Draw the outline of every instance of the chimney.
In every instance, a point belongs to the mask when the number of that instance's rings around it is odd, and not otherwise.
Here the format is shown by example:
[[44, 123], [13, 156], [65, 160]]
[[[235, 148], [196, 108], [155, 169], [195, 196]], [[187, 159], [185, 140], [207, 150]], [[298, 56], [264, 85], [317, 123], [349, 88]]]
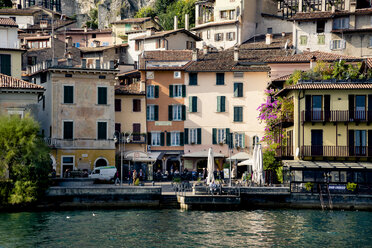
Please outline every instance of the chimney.
[[235, 62], [239, 61], [239, 51], [238, 47], [235, 46], [234, 49], [234, 60]]
[[146, 36], [151, 36], [155, 34], [154, 30], [151, 28], [149, 29], [147, 29], [146, 32]]
[[67, 49], [68, 47], [72, 47], [72, 37], [70, 36], [66, 36], [65, 41]]
[[336, 12], [336, 8], [335, 5], [333, 5], [331, 10], [333, 14], [334, 13]]
[[208, 54], [208, 47], [209, 46], [205, 45], [203, 47], [203, 54]]
[[198, 59], [198, 49], [193, 49], [192, 52], [192, 61], [197, 61]]
[[266, 45], [270, 45], [272, 42], [273, 35], [271, 34], [266, 34]]
[[178, 17], [176, 16], [174, 16], [174, 30], [177, 30], [178, 28]]
[[86, 61], [87, 63], [86, 59], [83, 59], [81, 60], [82, 62], [81, 68], [85, 69], [86, 67]]
[[189, 30], [189, 15], [187, 14], [185, 14], [185, 29], [188, 30]]
[[282, 37], [285, 37], [286, 33], [284, 32], [281, 33]]
[[310, 60], [310, 69], [313, 69], [316, 65], [316, 57], [314, 56], [312, 56]]
[[85, 25], [84, 29], [85, 34], [88, 30], [86, 26]]

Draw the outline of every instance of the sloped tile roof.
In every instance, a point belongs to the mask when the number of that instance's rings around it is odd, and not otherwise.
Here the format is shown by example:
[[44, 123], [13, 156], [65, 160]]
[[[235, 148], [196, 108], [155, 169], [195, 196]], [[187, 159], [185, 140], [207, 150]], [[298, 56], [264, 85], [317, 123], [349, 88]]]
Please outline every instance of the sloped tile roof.
[[35, 84], [25, 81], [0, 73], [0, 89], [34, 89], [43, 90], [44, 88], [45, 87]]
[[215, 22], [211, 22], [200, 25], [198, 25], [198, 26], [191, 29], [191, 30], [195, 30], [195, 31], [200, 29], [212, 27], [217, 26], [229, 25], [238, 23], [238, 21], [236, 20], [231, 20], [231, 21]]
[[12, 19], [10, 18], [0, 18], [0, 26], [7, 26], [18, 27], [17, 23]]
[[259, 35], [252, 38], [245, 42], [241, 45], [238, 47], [241, 49], [283, 49], [287, 43], [288, 48], [290, 48], [293, 46], [292, 39], [292, 33], [285, 33], [284, 36], [281, 34], [273, 34], [273, 36], [271, 44], [266, 44], [266, 35]]
[[113, 24], [118, 24], [133, 23], [141, 23], [151, 20], [151, 17], [147, 17], [143, 18], [128, 18], [121, 20], [113, 22]]
[[301, 21], [317, 19], [326, 19], [331, 18], [335, 16], [335, 12], [327, 11], [318, 11], [314, 12], [299, 12], [295, 14], [292, 18], [292, 20]]
[[362, 59], [357, 57], [332, 53], [323, 52], [317, 51], [309, 52], [305, 51], [302, 53], [288, 56], [284, 56], [272, 57], [267, 59], [266, 62], [271, 63], [308, 63], [314, 56], [317, 61], [328, 61], [332, 62], [340, 59], [348, 61], [362, 61]]
[[197, 41], [201, 41], [202, 39], [199, 37], [195, 35], [189, 31], [185, 29], [179, 29], [175, 30], [170, 30], [166, 31], [156, 32], [152, 35], [150, 36], [144, 35], [138, 36], [132, 39], [133, 40], [153, 39], [157, 38], [166, 37], [172, 34], [181, 33], [183, 33], [193, 38]]
[[39, 9], [20, 9], [4, 8], [5, 9], [0, 9], [0, 15], [32, 15], [37, 12], [42, 11]]
[[288, 80], [291, 76], [293, 74], [287, 74], [289, 75], [285, 75], [277, 78], [271, 81], [274, 81], [272, 82], [277, 81], [284, 81]]

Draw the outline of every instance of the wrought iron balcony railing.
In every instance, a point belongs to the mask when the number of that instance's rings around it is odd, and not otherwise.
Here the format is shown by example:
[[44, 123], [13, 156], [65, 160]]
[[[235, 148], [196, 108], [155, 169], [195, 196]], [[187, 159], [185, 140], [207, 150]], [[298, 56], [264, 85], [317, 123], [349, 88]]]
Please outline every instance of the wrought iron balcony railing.
[[283, 146], [276, 149], [276, 157], [282, 158], [285, 157], [291, 157], [295, 156], [293, 154], [293, 146]]
[[336, 110], [326, 111], [320, 110], [318, 111], [314, 110], [310, 111], [306, 110], [307, 111], [302, 111], [301, 116], [301, 121], [304, 122], [372, 122], [372, 111], [368, 111], [364, 110], [362, 111]]
[[320, 156], [323, 157], [372, 157], [372, 147], [364, 146], [302, 146], [301, 153], [303, 156], [308, 157]]

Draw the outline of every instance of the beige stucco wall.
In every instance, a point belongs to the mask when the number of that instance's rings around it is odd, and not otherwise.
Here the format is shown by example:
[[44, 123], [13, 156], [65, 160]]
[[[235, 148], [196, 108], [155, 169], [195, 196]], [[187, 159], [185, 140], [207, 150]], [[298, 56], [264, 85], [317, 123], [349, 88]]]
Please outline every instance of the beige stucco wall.
[[[212, 145], [212, 128], [230, 128], [230, 132], [241, 132], [245, 133], [245, 144], [249, 152], [251, 151], [253, 136], [263, 137], [264, 131], [264, 125], [259, 123], [257, 119], [258, 113], [257, 108], [264, 100], [264, 91], [269, 79], [267, 72], [245, 72], [243, 78], [234, 78], [232, 72], [225, 73], [225, 85], [216, 85], [216, 73], [212, 72], [198, 72], [198, 86], [188, 86], [188, 75], [186, 76], [187, 94], [185, 101], [187, 112], [185, 124], [185, 128], [202, 128], [202, 145], [185, 145], [185, 153], [195, 152], [213, 147], [215, 151], [223, 153], [228, 157], [228, 149], [227, 145]], [[198, 96], [198, 113], [190, 113], [188, 110], [190, 96]], [[233, 122], [234, 106], [243, 106], [243, 122]], [[226, 112], [222, 113], [217, 112], [217, 96], [226, 96]], [[234, 97], [234, 82], [243, 82], [243, 97]]]
[[23, 113], [24, 114], [29, 113], [36, 118], [37, 117], [38, 109], [38, 95], [37, 93], [33, 93], [26, 91], [22, 90], [20, 91], [24, 93], [9, 92], [5, 92], [1, 90], [0, 91], [0, 115], [2, 114], [6, 114], [12, 111], [18, 111]]
[[4, 54], [11, 55], [11, 76], [16, 78], [21, 79], [21, 75], [22, 73], [21, 69], [22, 65], [22, 55], [23, 51], [19, 50], [0, 50], [0, 54]]

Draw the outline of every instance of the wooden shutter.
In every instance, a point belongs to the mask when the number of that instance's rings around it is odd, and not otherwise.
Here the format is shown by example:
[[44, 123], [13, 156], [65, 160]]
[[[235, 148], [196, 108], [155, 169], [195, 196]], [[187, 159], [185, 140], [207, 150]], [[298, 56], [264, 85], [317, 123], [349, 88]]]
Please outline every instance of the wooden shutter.
[[117, 112], [121, 112], [121, 99], [115, 99], [115, 111]]
[[221, 96], [221, 112], [225, 112], [225, 96]]
[[221, 96], [217, 96], [217, 112], [221, 112]]
[[232, 142], [230, 133], [230, 129], [228, 128], [225, 129], [226, 140], [226, 144], [228, 144], [231, 149], [232, 147]]
[[96, 137], [100, 140], [105, 139], [107, 139], [107, 123], [105, 122], [98, 122], [97, 126], [98, 128], [98, 137]]
[[243, 83], [238, 83], [238, 97], [243, 97]]
[[214, 128], [212, 130], [212, 144], [217, 144], [217, 130], [218, 129]]
[[73, 95], [74, 91], [74, 87], [72, 86], [64, 86], [64, 103], [73, 103], [73, 99], [74, 97]]
[[189, 85], [197, 85], [197, 73], [189, 73]]
[[324, 95], [324, 113], [325, 121], [329, 121], [330, 117], [330, 95]]
[[182, 105], [182, 120], [186, 120], [186, 106], [184, 105]]
[[186, 97], [186, 85], [182, 85], [182, 97]]
[[150, 145], [151, 145], [151, 134], [149, 131], [147, 134], [147, 144]]
[[73, 122], [64, 122], [63, 138], [66, 139], [73, 139]]
[[172, 105], [168, 105], [168, 120], [171, 121], [173, 120], [173, 107], [172, 109], [173, 106]]
[[237, 122], [238, 120], [238, 107], [234, 107], [234, 122]]
[[349, 119], [352, 120], [354, 119], [354, 95], [350, 95], [348, 96], [349, 108]]
[[155, 98], [159, 98], [159, 87], [157, 84], [154, 88], [154, 96]]
[[201, 132], [201, 128], [197, 128], [197, 144], [201, 144], [202, 139], [201, 134], [202, 136]]
[[159, 106], [158, 105], [154, 105], [154, 120], [157, 121], [159, 120]]
[[158, 49], [159, 47], [160, 39], [157, 39], [156, 41], [155, 48]]
[[367, 156], [370, 157], [372, 156], [372, 130], [368, 130], [368, 152]]
[[193, 98], [191, 95], [189, 98], [189, 112], [193, 112]]
[[173, 97], [173, 85], [169, 85], [169, 97]]
[[135, 50], [138, 51], [139, 49], [139, 41], [135, 41]]
[[311, 119], [311, 95], [306, 95], [305, 98], [305, 121], [310, 121]]
[[133, 129], [133, 140], [136, 141], [140, 141], [141, 125], [140, 123], [133, 123], [132, 127]]
[[180, 132], [180, 146], [184, 146], [184, 133], [182, 132]]
[[348, 139], [349, 147], [349, 156], [354, 156], [354, 149], [355, 151], [354, 146], [354, 130], [349, 130], [349, 135]]
[[160, 137], [160, 145], [163, 146], [164, 146], [165, 142], [164, 143], [165, 137], [165, 133], [163, 132], [161, 132]]
[[171, 134], [172, 133], [168, 132], [166, 134], [166, 142], [167, 146], [171, 146]]
[[150, 111], [150, 106], [147, 106], [146, 109], [146, 120], [150, 121], [148, 120], [150, 120], [150, 115], [149, 117], [150, 112], [149, 109]]
[[105, 87], [99, 87], [98, 90], [98, 104], [107, 104], [107, 88]]
[[194, 96], [192, 98], [192, 112], [197, 112], [197, 98], [198, 97]]
[[368, 121], [371, 122], [372, 120], [372, 95], [368, 95], [368, 113], [367, 111], [368, 115]]
[[188, 144], [189, 142], [189, 136], [188, 138], [189, 134], [189, 130], [190, 129], [186, 128], [184, 130], [184, 144]]
[[0, 73], [10, 76], [11, 76], [11, 55], [5, 54], [1, 54], [0, 57]]

